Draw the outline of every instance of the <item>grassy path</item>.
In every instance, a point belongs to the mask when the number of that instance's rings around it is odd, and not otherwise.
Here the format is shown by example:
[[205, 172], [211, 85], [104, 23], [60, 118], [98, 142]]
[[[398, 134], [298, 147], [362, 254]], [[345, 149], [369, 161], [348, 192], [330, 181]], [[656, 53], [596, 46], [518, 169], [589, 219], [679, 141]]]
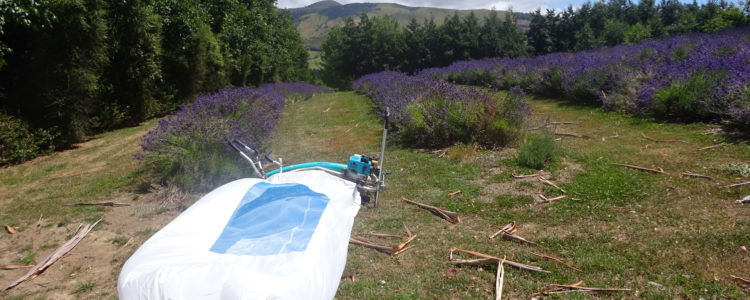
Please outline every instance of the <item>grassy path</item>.
[[[656, 299], [745, 298], [749, 295], [731, 282], [729, 275], [750, 276], [750, 254], [740, 246], [750, 246], [750, 208], [733, 202], [750, 194], [750, 186], [729, 190], [721, 186], [743, 180], [720, 169], [726, 163], [750, 162], [749, 144], [705, 133], [709, 125], [658, 124], [584, 107], [568, 106], [548, 100], [533, 100], [534, 118], [578, 122], [556, 127], [557, 132], [577, 134], [585, 138], [559, 136], [564, 157], [551, 168], [551, 179], [579, 200], [562, 199], [551, 204], [539, 204], [536, 195], [556, 196], [559, 192], [532, 179], [514, 180], [509, 174], [534, 172], [516, 165], [514, 148], [492, 151], [459, 145], [433, 152], [390, 145], [388, 151], [389, 190], [383, 194], [379, 209], [363, 208], [355, 221], [354, 235], [372, 232], [402, 234], [404, 223], [417, 235], [413, 249], [395, 257], [352, 245], [337, 299], [485, 299], [493, 296], [495, 267], [453, 267], [448, 261], [449, 250], [455, 247], [473, 250], [541, 267], [553, 273], [541, 274], [506, 268], [505, 297], [511, 299], [527, 298], [552, 283], [568, 284], [584, 279], [586, 286], [630, 288], [636, 291], [603, 297]], [[139, 138], [154, 124], [99, 135], [71, 150], [57, 153], [17, 166], [0, 169], [0, 223], [16, 227], [20, 231], [14, 235], [2, 234], [0, 241], [0, 264], [32, 263], [42, 258], [74, 232], [79, 222], [105, 219], [73, 252], [36, 279], [0, 296], [5, 299], [63, 298], [103, 299], [116, 297], [115, 283], [122, 263], [148, 237], [172, 219], [198, 195], [171, 198], [173, 192], [138, 188], [144, 180], [132, 155], [138, 151]], [[311, 161], [344, 161], [351, 153], [377, 154], [382, 126], [367, 98], [351, 93], [335, 93], [288, 105], [271, 149], [288, 164]], [[461, 213], [461, 224], [451, 224], [402, 201], [402, 197], [439, 206]], [[534, 247], [487, 237], [512, 220], [520, 224], [517, 234], [540, 244]], [[110, 200], [132, 204], [121, 208], [63, 207], [67, 204]], [[649, 174], [612, 165], [622, 163], [665, 169], [666, 175]], [[583, 273], [531, 255], [532, 251], [563, 258]], [[26, 270], [0, 271], [0, 287], [20, 277]], [[685, 170], [712, 176], [716, 181], [679, 176]], [[559, 299], [577, 299], [591, 297], [579, 294], [559, 295]], [[703, 151], [696, 149], [721, 143], [727, 145]], [[684, 142], [659, 142], [653, 140], [680, 140]], [[387, 244], [394, 241], [372, 239]]]
[[[748, 188], [729, 191], [721, 186], [738, 180], [717, 168], [722, 164], [750, 161], [749, 146], [704, 133], [708, 125], [659, 124], [583, 107], [567, 106], [544, 100], [533, 100], [534, 118], [578, 122], [557, 127], [557, 132], [583, 134], [586, 138], [562, 137], [559, 143], [566, 155], [553, 169], [551, 178], [581, 200], [562, 200], [552, 204], [537, 204], [536, 193], [554, 197], [558, 192], [531, 179], [514, 181], [509, 174], [532, 172], [516, 165], [513, 148], [500, 151], [477, 150], [469, 146], [455, 146], [433, 153], [390, 146], [388, 160], [390, 190], [385, 193], [380, 208], [362, 210], [355, 224], [354, 235], [371, 232], [401, 234], [405, 223], [418, 237], [413, 243], [416, 247], [398, 257], [393, 257], [352, 245], [338, 299], [488, 298], [493, 295], [495, 268], [454, 268], [447, 260], [449, 250], [454, 247], [469, 249], [543, 267], [553, 274], [536, 274], [506, 268], [506, 297], [525, 298], [552, 283], [566, 284], [584, 280], [587, 286], [632, 288], [637, 292], [616, 297], [651, 299], [741, 297], [747, 296], [730, 281], [729, 275], [745, 275], [750, 266], [750, 255], [739, 247], [750, 243], [750, 213], [733, 201], [750, 192]], [[381, 123], [370, 114], [370, 104], [363, 97], [350, 93], [337, 93], [294, 104], [287, 109], [273, 150], [291, 163], [314, 160], [342, 161], [352, 153], [376, 154]], [[402, 197], [441, 206], [461, 213], [463, 222], [453, 225], [401, 201]], [[500, 226], [513, 221], [520, 222], [519, 235], [540, 243], [537, 247], [487, 238]], [[578, 272], [531, 255], [532, 251], [564, 258], [584, 272]], [[615, 166], [611, 163], [623, 163], [664, 169], [669, 175], [655, 175]], [[717, 182], [679, 176], [684, 170], [714, 176]], [[729, 145], [705, 151], [696, 149], [722, 142]], [[656, 142], [652, 140], [685, 140], [676, 143]], [[579, 298], [583, 295], [570, 294], [561, 298]], [[458, 190], [463, 191], [453, 197], [448, 194]]]

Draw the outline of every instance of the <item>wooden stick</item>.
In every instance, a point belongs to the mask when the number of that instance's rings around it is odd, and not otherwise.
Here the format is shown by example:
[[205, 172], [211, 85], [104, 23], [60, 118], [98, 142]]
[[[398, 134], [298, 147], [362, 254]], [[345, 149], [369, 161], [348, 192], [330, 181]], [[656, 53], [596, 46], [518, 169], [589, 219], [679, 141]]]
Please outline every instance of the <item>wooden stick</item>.
[[94, 203], [85, 203], [67, 204], [63, 206], [106, 206], [115, 207], [130, 206], [130, 204], [114, 202], [98, 202]]
[[[556, 288], [552, 289], [548, 289], [536, 292], [531, 296], [534, 296], [552, 294], [560, 294], [574, 292], [585, 292], [587, 291], [579, 290], [560, 290], [559, 288]], [[578, 282], [570, 285], [571, 286], [579, 286], [581, 285], [585, 282], [581, 280], [581, 281]]]
[[384, 238], [397, 238], [401, 239], [405, 238], [403, 236], [387, 234], [378, 233], [372, 232], [368, 232], [370, 233], [365, 233], [365, 235], [377, 237]]
[[632, 289], [614, 288], [595, 288], [570, 285], [551, 284], [549, 285], [555, 287], [559, 288], [568, 289], [581, 290], [595, 292], [632, 292]]
[[10, 234], [14, 234], [17, 233], [17, 230], [13, 227], [6, 224], [5, 223], [4, 227], [6, 231]]
[[655, 142], [674, 143], [687, 143], [686, 141], [682, 140], [660, 140], [647, 137], [644, 133], [641, 132], [642, 137], [647, 140]]
[[29, 268], [35, 266], [33, 265], [0, 265], [0, 269], [5, 270], [12, 270], [24, 268]]
[[506, 239], [518, 241], [522, 243], [525, 243], [530, 244], [536, 246], [537, 244], [533, 242], [526, 240], [526, 239], [516, 235], [514, 233], [517, 229], [516, 223], [514, 222], [513, 222], [503, 227], [497, 232], [490, 236], [490, 239], [492, 239], [499, 235], [503, 235], [501, 236]]
[[568, 133], [560, 133], [556, 132], [553, 134], [560, 136], [565, 136], [572, 137], [581, 138], [584, 136], [576, 135], [578, 134]]
[[502, 258], [504, 259], [498, 263], [498, 269], [496, 277], [496, 286], [495, 284], [496, 292], [496, 300], [502, 300], [503, 283], [504, 279], [504, 269], [503, 264], [506, 258]]
[[569, 268], [579, 272], [581, 272], [583, 271], [565, 262], [561, 259], [543, 254], [532, 252], [529, 253], [532, 254], [532, 255], [547, 259], [560, 263]]
[[725, 145], [727, 144], [725, 143], [721, 143], [719, 144], [718, 144], [710, 146], [703, 147], [698, 149], [698, 151], [702, 151], [715, 148]]
[[69, 240], [50, 254], [44, 259], [38, 263], [26, 274], [5, 288], [6, 291], [28, 280], [35, 278], [58, 260], [60, 259], [69, 252], [103, 219], [99, 219], [99, 220], [89, 225], [81, 224], [77, 233]]
[[403, 222], [403, 226], [407, 235], [410, 236], [412, 236], [413, 235], [411, 231], [408, 226], [404, 223]]
[[388, 254], [393, 254], [393, 249], [392, 247], [379, 245], [369, 242], [369, 241], [353, 237], [350, 237], [350, 241], [348, 241], [352, 244], [363, 246], [367, 248], [375, 249], [375, 250]]
[[402, 242], [396, 245], [392, 246], [387, 246], [379, 245], [364, 239], [356, 237], [350, 237], [350, 243], [363, 246], [369, 248], [374, 249], [381, 252], [395, 256], [408, 250], [414, 246], [405, 247], [416, 238], [416, 235], [411, 235]]
[[712, 177], [695, 173], [690, 172], [688, 171], [689, 172], [684, 172], [681, 174], [682, 176], [691, 177], [701, 178], [711, 180], [713, 181], [714, 180]]
[[450, 211], [437, 207], [421, 203], [413, 201], [407, 199], [402, 197], [402, 199], [406, 202], [427, 210], [440, 217], [452, 223], [460, 223], [460, 219], [457, 213]]
[[732, 275], [729, 276], [739, 285], [744, 289], [748, 291], [750, 291], [750, 278], [741, 277]]
[[553, 187], [564, 193], [568, 193], [566, 191], [558, 186], [552, 182], [540, 176], [539, 178], [538, 176], [539, 181], [542, 182], [542, 183]]
[[[521, 269], [531, 271], [547, 273], [552, 273], [539, 267], [528, 265], [507, 260], [500, 259], [500, 258], [476, 252], [468, 250], [453, 248], [455, 249], [451, 249], [449, 260], [455, 265], [493, 265], [501, 261], [505, 264]], [[453, 253], [456, 251], [480, 257], [482, 259], [461, 260], [453, 259]]]
[[542, 172], [539, 173], [527, 175], [522, 175], [524, 174], [519, 175], [514, 173], [511, 173], [511, 176], [516, 179], [522, 179], [527, 178], [538, 177], [544, 175]]
[[660, 169], [659, 170], [646, 168], [632, 165], [622, 164], [617, 163], [613, 163], [613, 165], [626, 167], [629, 168], [644, 171], [659, 174], [665, 174], [667, 173]]
[[462, 192], [461, 190], [458, 190], [454, 192], [448, 194], [448, 196], [453, 196], [458, 194]]
[[746, 182], [745, 182], [729, 185], [725, 187], [727, 188], [732, 188], [746, 185], [750, 185], [750, 181]]
[[563, 199], [567, 197], [566, 195], [561, 195], [554, 197], [550, 198], [546, 198], [546, 197], [540, 194], [540, 196], [543, 200], [544, 203], [550, 203], [556, 200], [558, 200]]

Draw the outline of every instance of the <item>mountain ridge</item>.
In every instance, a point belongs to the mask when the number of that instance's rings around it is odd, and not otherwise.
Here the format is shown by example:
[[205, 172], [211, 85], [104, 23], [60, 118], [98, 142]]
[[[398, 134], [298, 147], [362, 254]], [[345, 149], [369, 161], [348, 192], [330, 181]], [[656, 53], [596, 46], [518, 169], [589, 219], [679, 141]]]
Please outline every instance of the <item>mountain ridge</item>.
[[[346, 18], [350, 17], [357, 20], [363, 12], [370, 17], [388, 15], [394, 17], [403, 27], [413, 18], [420, 22], [433, 18], [436, 24], [442, 24], [445, 18], [457, 13], [462, 18], [473, 12], [480, 20], [493, 11], [487, 9], [469, 10], [464, 10], [422, 7], [412, 7], [394, 3], [359, 3], [343, 4], [330, 0], [325, 0], [314, 3], [304, 7], [287, 9], [294, 20], [295, 26], [300, 34], [305, 45], [313, 51], [317, 51], [328, 32], [334, 27], [343, 25]], [[516, 13], [519, 19], [518, 24], [522, 29], [528, 27], [527, 14]], [[497, 11], [502, 18], [508, 11]]]

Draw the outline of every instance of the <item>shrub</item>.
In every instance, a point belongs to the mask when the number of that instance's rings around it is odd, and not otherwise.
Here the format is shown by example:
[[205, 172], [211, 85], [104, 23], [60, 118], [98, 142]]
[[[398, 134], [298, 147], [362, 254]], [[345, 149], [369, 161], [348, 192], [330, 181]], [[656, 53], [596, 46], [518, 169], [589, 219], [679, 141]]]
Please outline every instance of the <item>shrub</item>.
[[0, 166], [10, 164], [18, 163], [33, 158], [38, 155], [54, 150], [53, 141], [55, 136], [43, 129], [32, 130], [28, 125], [18, 118], [0, 113]]
[[474, 88], [454, 85], [446, 81], [425, 77], [417, 77], [395, 72], [382, 72], [362, 77], [354, 83], [355, 90], [371, 97], [382, 114], [387, 106], [391, 111], [395, 137], [403, 144], [413, 147], [441, 147], [459, 143], [469, 143], [476, 142], [485, 146], [503, 146], [515, 139], [520, 127], [529, 111], [519, 88], [501, 100]]
[[552, 135], [548, 134], [541, 134], [530, 136], [528, 140], [519, 147], [517, 158], [518, 163], [522, 166], [540, 170], [543, 169], [556, 160], [559, 153], [557, 146]]
[[286, 87], [285, 91], [294, 91], [299, 95], [311, 96], [313, 92], [323, 92], [323, 88], [304, 87], [312, 93], [308, 94], [287, 84], [275, 84], [256, 89], [243, 87], [239, 88], [228, 88], [213, 94], [208, 94], [197, 98], [192, 104], [184, 106], [174, 113], [161, 120], [156, 128], [148, 133], [143, 139], [142, 147], [144, 151], [137, 156], [144, 161], [146, 169], [163, 182], [172, 182], [182, 189], [189, 191], [206, 191], [230, 180], [251, 175], [251, 170], [247, 164], [227, 142], [231, 140], [238, 140], [259, 151], [263, 151], [275, 128], [285, 103], [285, 97], [277, 90]]
[[721, 76], [708, 74], [700, 72], [695, 74], [685, 81], [677, 81], [665, 88], [658, 91], [654, 94], [654, 101], [652, 104], [651, 111], [657, 118], [685, 121], [697, 121], [706, 120], [712, 115], [703, 100], [710, 96], [709, 93], [715, 81], [720, 80]]

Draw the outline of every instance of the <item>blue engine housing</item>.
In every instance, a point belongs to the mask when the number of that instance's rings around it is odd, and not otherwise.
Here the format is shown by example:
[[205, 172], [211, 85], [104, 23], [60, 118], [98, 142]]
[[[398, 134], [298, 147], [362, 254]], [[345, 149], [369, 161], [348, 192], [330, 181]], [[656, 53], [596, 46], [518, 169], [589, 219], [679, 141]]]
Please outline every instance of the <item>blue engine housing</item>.
[[349, 158], [349, 161], [347, 165], [347, 169], [351, 170], [360, 175], [369, 176], [372, 170], [372, 158], [365, 156], [358, 155], [354, 155]]

